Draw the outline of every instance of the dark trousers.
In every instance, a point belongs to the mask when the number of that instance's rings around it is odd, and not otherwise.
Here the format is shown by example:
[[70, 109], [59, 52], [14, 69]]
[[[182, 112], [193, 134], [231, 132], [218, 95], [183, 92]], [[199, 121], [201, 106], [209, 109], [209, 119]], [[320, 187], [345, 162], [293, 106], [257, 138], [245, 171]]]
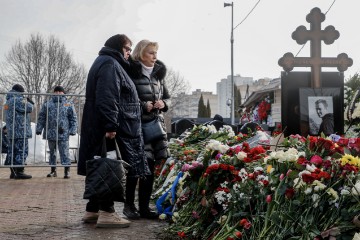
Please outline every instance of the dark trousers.
[[112, 213], [115, 212], [114, 206], [114, 202], [109, 200], [100, 200], [93, 198], [94, 199], [89, 199], [89, 201], [86, 206], [86, 211], [89, 212], [98, 212], [99, 210]]
[[148, 210], [151, 196], [153, 188], [154, 179], [154, 175], [155, 161], [151, 159], [152, 160], [148, 160], [148, 164], [151, 172], [151, 175], [148, 175], [143, 178], [142, 177], [139, 181], [139, 210], [140, 212]]

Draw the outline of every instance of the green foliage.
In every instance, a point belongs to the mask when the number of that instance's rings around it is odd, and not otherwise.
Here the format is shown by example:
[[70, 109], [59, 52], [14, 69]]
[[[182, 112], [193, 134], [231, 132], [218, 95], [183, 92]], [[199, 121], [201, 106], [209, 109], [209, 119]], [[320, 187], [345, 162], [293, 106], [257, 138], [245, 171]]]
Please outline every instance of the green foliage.
[[203, 96], [202, 94], [201, 94], [198, 105], [198, 118], [206, 118], [207, 116], [207, 109], [204, 103]]
[[207, 113], [207, 117], [210, 118], [211, 116], [211, 110], [209, 100], [208, 98], [207, 103], [207, 107], [206, 105]]
[[237, 111], [240, 107], [242, 103], [241, 94], [240, 90], [235, 86], [237, 85], [234, 85], [234, 105], [235, 103], [234, 107], [235, 115], [236, 118], [240, 118], [241, 115], [239, 111]]
[[355, 73], [352, 77], [351, 75], [350, 78], [346, 80], [344, 85], [349, 87], [354, 91], [360, 88], [360, 75], [359, 73]]

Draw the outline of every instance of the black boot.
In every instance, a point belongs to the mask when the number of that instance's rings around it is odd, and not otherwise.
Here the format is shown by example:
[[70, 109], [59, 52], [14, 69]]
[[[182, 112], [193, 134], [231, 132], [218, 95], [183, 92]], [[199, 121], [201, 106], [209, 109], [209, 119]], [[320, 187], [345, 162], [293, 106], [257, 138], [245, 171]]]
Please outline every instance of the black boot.
[[14, 179], [28, 179], [32, 178], [32, 176], [24, 173], [24, 167], [20, 167], [18, 168], [14, 168], [15, 170], [15, 174]]
[[51, 172], [46, 176], [49, 177], [57, 177], [56, 167], [51, 167]]
[[16, 173], [16, 172], [15, 168], [10, 168], [11, 174], [10, 175], [10, 179], [15, 179]]
[[69, 179], [70, 177], [70, 167], [64, 167], [64, 179]]
[[140, 215], [142, 218], [153, 219], [157, 219], [159, 215], [158, 214], [158, 213], [151, 209], [149, 206], [152, 190], [153, 189], [154, 175], [149, 175], [144, 178], [141, 178], [139, 182], [139, 211]]
[[138, 211], [135, 206], [135, 194], [138, 178], [136, 177], [127, 177], [126, 180], [126, 199], [123, 211], [123, 213], [128, 219], [135, 220], [140, 218], [140, 215]]

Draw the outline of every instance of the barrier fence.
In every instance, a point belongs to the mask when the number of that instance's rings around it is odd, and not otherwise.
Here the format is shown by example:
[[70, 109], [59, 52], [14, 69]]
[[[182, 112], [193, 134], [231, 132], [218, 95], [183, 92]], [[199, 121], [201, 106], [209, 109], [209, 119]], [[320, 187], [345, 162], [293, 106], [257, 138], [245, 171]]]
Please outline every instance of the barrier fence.
[[[58, 131], [56, 131], [56, 165], [49, 165], [49, 148], [48, 141], [43, 138], [43, 132], [48, 133], [48, 126], [49, 108], [46, 109], [46, 123], [41, 135], [36, 135], [36, 126], [38, 119], [38, 115], [43, 104], [48, 101], [54, 96], [64, 96], [74, 104], [77, 120], [77, 134], [69, 137], [69, 155], [71, 162], [77, 164], [79, 144], [80, 142], [80, 126], [83, 107], [85, 100], [85, 96], [77, 94], [66, 94], [62, 95], [45, 93], [21, 93], [11, 92], [11, 94], [20, 94], [24, 96], [24, 104], [28, 98], [34, 102], [33, 109], [29, 115], [31, 124], [30, 125], [32, 137], [28, 139], [28, 156], [26, 157], [23, 150], [22, 159], [22, 165], [13, 165], [14, 161], [13, 154], [9, 160], [10, 165], [5, 165], [5, 161], [7, 156], [7, 153], [4, 148], [7, 139], [8, 141], [8, 148], [14, 149], [15, 132], [13, 130], [11, 136], [7, 135], [8, 130], [6, 124], [6, 115], [9, 111], [6, 106], [11, 106], [13, 107], [12, 111], [23, 111], [15, 108], [15, 98], [12, 98], [14, 104], [7, 104], [7, 100], [8, 92], [0, 92], [0, 128], [1, 132], [0, 137], [0, 146], [1, 144], [0, 153], [0, 168], [19, 167], [45, 167], [54, 166], [61, 167], [60, 161], [58, 139]], [[59, 117], [60, 100], [58, 98], [57, 117]], [[28, 130], [25, 123], [22, 131], [24, 131], [24, 137], [27, 130]], [[26, 122], [26, 114], [23, 114], [22, 124]], [[12, 123], [13, 129], [16, 123], [14, 117], [12, 120], [15, 124]], [[59, 125], [59, 119], [57, 119], [56, 124]], [[25, 136], [23, 139], [25, 144]]]

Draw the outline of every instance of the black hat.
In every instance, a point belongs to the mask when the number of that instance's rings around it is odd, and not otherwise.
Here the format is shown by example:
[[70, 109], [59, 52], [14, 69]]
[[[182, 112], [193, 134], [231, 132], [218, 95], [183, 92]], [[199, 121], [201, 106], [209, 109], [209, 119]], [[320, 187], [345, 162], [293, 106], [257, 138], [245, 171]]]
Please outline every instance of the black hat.
[[118, 35], [115, 35], [111, 37], [105, 42], [104, 46], [111, 48], [118, 51], [122, 53], [122, 38], [120, 34], [116, 34]]
[[61, 86], [57, 86], [54, 88], [54, 92], [61, 92], [65, 93], [65, 91], [63, 87]]
[[12, 88], [12, 90], [14, 90], [18, 92], [25, 92], [24, 88], [22, 88], [24, 87], [19, 84], [15, 84]]

